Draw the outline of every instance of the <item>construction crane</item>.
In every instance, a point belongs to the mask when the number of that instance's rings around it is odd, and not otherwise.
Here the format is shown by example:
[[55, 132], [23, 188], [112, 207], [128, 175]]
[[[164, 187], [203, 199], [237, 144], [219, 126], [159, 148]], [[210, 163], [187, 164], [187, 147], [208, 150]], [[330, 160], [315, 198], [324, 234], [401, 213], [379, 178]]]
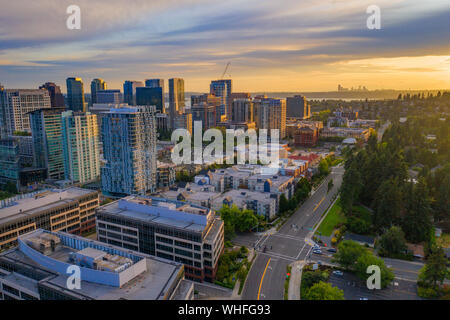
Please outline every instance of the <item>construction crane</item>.
[[228, 62], [222, 75], [220, 78], [220, 79], [224, 79], [224, 77], [231, 63], [232, 62]]

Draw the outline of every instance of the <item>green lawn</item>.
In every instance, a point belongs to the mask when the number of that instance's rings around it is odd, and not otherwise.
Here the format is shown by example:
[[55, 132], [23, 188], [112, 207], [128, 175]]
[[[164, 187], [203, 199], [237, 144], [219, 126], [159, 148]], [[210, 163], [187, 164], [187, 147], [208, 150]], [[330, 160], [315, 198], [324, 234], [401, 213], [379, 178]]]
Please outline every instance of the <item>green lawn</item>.
[[342, 211], [342, 209], [340, 205], [340, 200], [338, 199], [328, 213], [326, 217], [322, 222], [319, 228], [317, 229], [316, 234], [319, 234], [319, 232], [324, 236], [331, 236], [332, 233], [337, 224], [344, 222], [345, 222], [346, 219]]

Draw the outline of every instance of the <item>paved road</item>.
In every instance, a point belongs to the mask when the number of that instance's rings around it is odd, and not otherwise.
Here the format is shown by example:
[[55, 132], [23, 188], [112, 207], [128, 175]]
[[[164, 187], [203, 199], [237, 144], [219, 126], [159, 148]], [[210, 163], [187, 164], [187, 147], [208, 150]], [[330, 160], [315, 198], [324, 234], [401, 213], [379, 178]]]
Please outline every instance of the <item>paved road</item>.
[[[285, 223], [278, 232], [257, 238], [256, 236], [240, 237], [237, 242], [241, 244], [252, 245], [256, 242], [259, 253], [249, 273], [242, 295], [242, 299], [249, 300], [282, 300], [284, 297], [284, 283], [286, 276], [287, 265], [296, 260], [305, 260], [312, 248], [305, 240], [313, 234], [311, 230], [315, 227], [333, 200], [342, 182], [342, 177], [345, 170], [341, 167], [332, 168], [331, 174], [303, 205]], [[334, 187], [327, 193], [329, 179], [333, 179]], [[261, 252], [265, 245], [267, 252]], [[294, 224], [299, 227], [293, 227]]]

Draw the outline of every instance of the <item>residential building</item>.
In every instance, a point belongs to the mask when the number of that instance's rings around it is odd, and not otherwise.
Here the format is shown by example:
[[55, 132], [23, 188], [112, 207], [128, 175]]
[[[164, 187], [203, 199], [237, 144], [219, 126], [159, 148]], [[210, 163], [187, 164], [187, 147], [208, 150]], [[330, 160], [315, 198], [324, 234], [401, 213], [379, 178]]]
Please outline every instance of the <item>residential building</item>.
[[319, 130], [316, 128], [307, 127], [298, 128], [294, 136], [294, 144], [298, 146], [308, 147], [312, 147], [316, 145], [318, 141], [319, 137]]
[[62, 95], [60, 87], [55, 84], [56, 83], [50, 82], [48, 82], [39, 87], [39, 89], [45, 89], [49, 92], [51, 103], [51, 107], [58, 108], [63, 108], [65, 107], [64, 96]]
[[267, 220], [270, 220], [274, 218], [277, 212], [277, 194], [271, 194], [269, 195], [259, 192], [250, 191], [246, 189], [238, 189], [236, 190], [231, 190], [226, 192], [217, 198], [213, 201], [212, 208], [217, 211], [221, 209], [225, 205], [231, 207], [235, 205], [241, 210], [253, 210], [254, 213], [263, 217]]
[[134, 194], [139, 194], [143, 195], [149, 192], [155, 192], [157, 183], [156, 178], [156, 124], [155, 115], [156, 111], [154, 106], [138, 106], [136, 107], [113, 109], [103, 114], [102, 131], [103, 155], [106, 163], [101, 169], [102, 191], [107, 194], [120, 196]]
[[269, 134], [271, 129], [278, 129], [280, 139], [283, 139], [286, 135], [286, 101], [282, 99], [276, 99], [261, 97], [255, 97], [254, 101], [254, 114], [256, 125], [258, 129], [267, 129]]
[[232, 79], [223, 79], [221, 80], [217, 80], [211, 81], [210, 88], [210, 93], [222, 99], [221, 104], [219, 109], [219, 113], [227, 119], [231, 119], [232, 87]]
[[106, 82], [102, 79], [98, 78], [91, 80], [91, 104], [100, 103], [97, 99], [97, 92], [107, 90], [107, 86]]
[[197, 104], [191, 105], [191, 109], [192, 119], [193, 122], [198, 121], [202, 122], [202, 129], [205, 130], [216, 127], [217, 122], [216, 121], [216, 111], [217, 107], [213, 105], [209, 105], [205, 102]]
[[30, 119], [33, 141], [34, 167], [47, 169], [48, 178], [57, 180], [64, 179], [64, 159], [63, 152], [64, 148], [62, 130], [62, 113], [65, 109], [52, 108], [50, 109], [42, 109], [34, 111], [30, 113]]
[[157, 113], [156, 115], [157, 131], [160, 132], [167, 132], [169, 129], [169, 118], [168, 114], [164, 113]]
[[165, 163], [157, 161], [157, 186], [159, 189], [168, 188], [175, 184], [176, 176], [176, 170], [175, 172], [176, 165], [172, 163]]
[[0, 201], [0, 250], [16, 245], [18, 236], [40, 228], [52, 231], [64, 231], [77, 234], [90, 231], [95, 227], [95, 209], [99, 204], [99, 195], [97, 191], [74, 187], [61, 190], [62, 189], [53, 190], [44, 190], [20, 195]]
[[100, 174], [100, 161], [99, 138], [99, 133], [97, 120], [97, 116], [89, 112], [83, 113], [75, 113], [72, 111], [62, 113], [62, 128], [64, 156], [65, 179], [78, 183], [86, 183], [99, 178]]
[[328, 137], [332, 137], [351, 138], [360, 139], [364, 141], [367, 141], [373, 131], [372, 129], [358, 128], [353, 128], [333, 127], [327, 127], [321, 132], [320, 136], [327, 138]]
[[136, 81], [126, 80], [123, 85], [124, 99], [124, 103], [128, 104], [133, 106], [136, 105], [136, 89], [139, 87], [144, 87], [144, 83], [140, 81]]
[[51, 109], [51, 102], [49, 92], [44, 89], [4, 89], [2, 94], [3, 98], [0, 106], [3, 120], [2, 121], [3, 136], [12, 136], [15, 131], [32, 133], [31, 132], [30, 120], [28, 114], [30, 112], [41, 109]]
[[224, 226], [223, 221], [217, 218], [211, 209], [178, 201], [171, 201], [166, 199], [135, 196], [130, 196], [104, 206], [97, 210], [97, 223], [98, 239], [103, 242], [181, 263], [185, 265], [185, 278], [192, 280], [213, 282], [218, 268], [218, 261], [224, 247]]
[[253, 116], [254, 112], [253, 108], [253, 104], [252, 100], [247, 98], [243, 99], [242, 98], [238, 98], [233, 100], [232, 105], [232, 110], [231, 115], [232, 113], [231, 121], [234, 123], [240, 123], [238, 122], [246, 123], [253, 122]]
[[169, 80], [169, 112], [171, 123], [171, 128], [175, 128], [174, 124], [176, 116], [184, 113], [185, 105], [184, 79], [179, 78], [173, 78]]
[[165, 113], [164, 98], [164, 94], [163, 87], [140, 87], [136, 89], [136, 105], [151, 105], [156, 107], [156, 111], [161, 113]]
[[[41, 229], [19, 236], [19, 247], [0, 254], [0, 299], [5, 300], [170, 300], [174, 299], [193, 300], [193, 284], [184, 280], [184, 269], [182, 264], [168, 261], [77, 236], [62, 232], [51, 232]], [[81, 279], [80, 286], [72, 289], [66, 285], [70, 280], [67, 270], [74, 266], [79, 266]]]
[[311, 107], [306, 98], [306, 97], [300, 95], [296, 95], [293, 97], [287, 97], [286, 100], [286, 115], [288, 118], [307, 119], [311, 117]]
[[81, 78], [76, 77], [71, 77], [66, 79], [67, 93], [67, 100], [68, 108], [73, 111], [79, 111], [86, 112], [87, 110], [86, 104], [85, 102], [83, 82]]
[[192, 118], [192, 114], [190, 113], [183, 113], [185, 114], [181, 114], [175, 115], [175, 119], [174, 117], [173, 122], [172, 128], [173, 130], [180, 129], [185, 129], [192, 134], [193, 124]]

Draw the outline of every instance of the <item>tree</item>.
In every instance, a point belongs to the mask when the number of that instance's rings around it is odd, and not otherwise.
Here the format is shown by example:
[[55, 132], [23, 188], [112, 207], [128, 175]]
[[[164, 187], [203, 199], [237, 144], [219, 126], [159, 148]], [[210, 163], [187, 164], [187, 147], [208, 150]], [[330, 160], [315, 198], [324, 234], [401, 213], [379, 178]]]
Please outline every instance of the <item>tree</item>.
[[431, 201], [427, 187], [423, 178], [422, 177], [414, 188], [413, 186], [407, 194], [406, 205], [407, 205], [406, 212], [401, 225], [402, 229], [405, 233], [407, 240], [416, 243], [429, 240], [432, 232], [432, 225], [431, 218], [432, 214], [431, 207]]
[[431, 287], [436, 288], [438, 283], [442, 284], [447, 276], [448, 271], [446, 265], [447, 260], [443, 248], [435, 246], [431, 249], [431, 253], [428, 257], [426, 265], [422, 268], [419, 274], [419, 285]]
[[322, 159], [319, 164], [319, 167], [318, 167], [320, 175], [325, 176], [326, 176], [330, 173], [328, 163], [325, 159]]
[[331, 180], [328, 182], [327, 192], [329, 192], [332, 188], [334, 186], [333, 179], [329, 179]]
[[392, 226], [389, 230], [382, 235], [380, 239], [380, 254], [388, 256], [397, 255], [403, 253], [406, 249], [406, 242], [404, 233], [400, 227], [396, 226]]
[[284, 193], [280, 196], [279, 211], [281, 213], [283, 213], [289, 210], [289, 203]]
[[394, 275], [392, 271], [387, 268], [383, 260], [375, 256], [367, 250], [366, 252], [358, 258], [355, 267], [356, 274], [359, 278], [363, 280], [367, 280], [367, 279], [371, 274], [367, 273], [367, 268], [372, 265], [376, 265], [380, 268], [381, 274], [380, 273], [381, 279], [381, 287], [384, 288], [394, 279]]
[[375, 228], [378, 232], [384, 229], [384, 228], [388, 228], [395, 224], [399, 223], [401, 218], [401, 214], [404, 210], [404, 203], [402, 190], [399, 183], [398, 179], [390, 179], [386, 180], [380, 185], [375, 194], [374, 207], [374, 220]]
[[254, 214], [252, 210], [243, 210], [238, 213], [237, 218], [237, 222], [236, 226], [240, 232], [248, 231], [250, 230], [258, 224], [258, 219]]
[[362, 255], [368, 250], [356, 242], [349, 240], [343, 240], [338, 246], [338, 251], [334, 256], [332, 261], [337, 263], [341, 266], [346, 269], [352, 269], [360, 256]]
[[305, 288], [309, 288], [315, 284], [320, 282], [321, 281], [327, 281], [329, 276], [328, 272], [323, 272], [319, 270], [314, 270], [316, 271], [306, 271], [302, 277], [302, 280], [301, 285]]
[[321, 281], [315, 284], [310, 288], [307, 291], [304, 298], [307, 300], [344, 300], [344, 295], [343, 290], [333, 286], [331, 284]]

